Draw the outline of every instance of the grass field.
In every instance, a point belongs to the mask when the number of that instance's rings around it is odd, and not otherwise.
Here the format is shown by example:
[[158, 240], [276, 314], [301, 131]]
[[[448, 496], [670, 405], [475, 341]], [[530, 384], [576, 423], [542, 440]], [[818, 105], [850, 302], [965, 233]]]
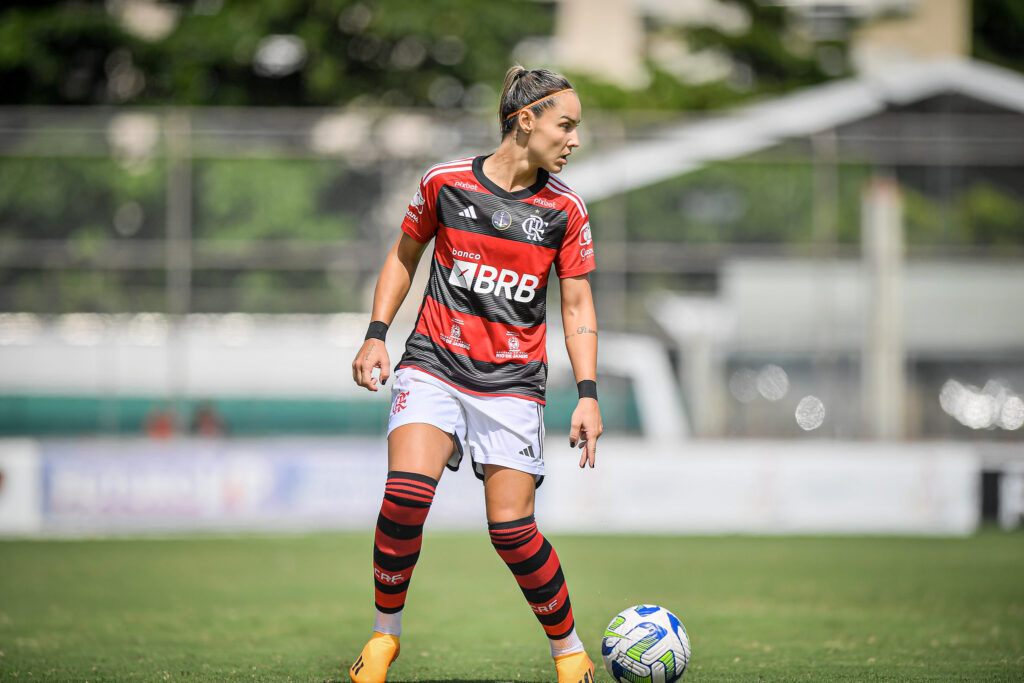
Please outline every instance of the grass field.
[[[641, 601], [665, 605], [680, 615], [691, 635], [694, 656], [684, 680], [719, 681], [1024, 680], [1024, 534], [990, 530], [966, 539], [895, 538], [599, 537], [549, 535], [561, 557], [570, 585], [578, 629], [594, 659], [599, 656], [599, 637], [608, 620], [622, 608]], [[372, 626], [371, 533], [292, 536], [205, 537], [157, 540], [0, 541], [0, 680], [348, 681], [346, 669]], [[546, 640], [509, 573], [489, 545], [486, 535], [428, 533], [406, 609], [402, 656], [392, 668], [392, 681], [553, 681]]]

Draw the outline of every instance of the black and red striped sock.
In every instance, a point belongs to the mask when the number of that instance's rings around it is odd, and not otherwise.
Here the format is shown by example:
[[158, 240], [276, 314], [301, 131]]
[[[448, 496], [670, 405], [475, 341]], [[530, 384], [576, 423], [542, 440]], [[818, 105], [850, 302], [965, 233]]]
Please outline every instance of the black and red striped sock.
[[[422, 544], [422, 529], [436, 490], [437, 480], [422, 474], [397, 471], [390, 471], [387, 476], [384, 498], [377, 523], [374, 542], [375, 605], [378, 611], [378, 623], [374, 629], [400, 635], [400, 613], [403, 609], [411, 575], [417, 562]], [[382, 620], [389, 623], [386, 627], [377, 628]], [[387, 619], [382, 615], [398, 615], [396, 619]]]
[[574, 635], [574, 620], [566, 584], [557, 554], [549, 543], [538, 530], [534, 515], [514, 521], [488, 524], [491, 541], [502, 560], [509, 566], [531, 608], [537, 617], [549, 639], [555, 641]]

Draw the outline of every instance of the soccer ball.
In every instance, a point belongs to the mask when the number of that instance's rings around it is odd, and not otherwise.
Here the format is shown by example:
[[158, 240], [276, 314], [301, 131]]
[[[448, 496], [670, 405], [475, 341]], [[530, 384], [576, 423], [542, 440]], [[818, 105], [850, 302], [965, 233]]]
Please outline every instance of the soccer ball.
[[613, 678], [620, 683], [670, 683], [679, 679], [684, 673], [690, 657], [690, 645], [686, 629], [675, 615], [662, 607], [649, 605], [637, 605], [621, 611], [609, 624], [602, 640], [602, 655], [606, 669]]

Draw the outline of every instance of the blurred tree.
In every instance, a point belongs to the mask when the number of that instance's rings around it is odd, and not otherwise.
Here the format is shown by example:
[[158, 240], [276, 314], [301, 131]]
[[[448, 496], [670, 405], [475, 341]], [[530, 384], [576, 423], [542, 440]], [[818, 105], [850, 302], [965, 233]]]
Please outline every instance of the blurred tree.
[[[634, 190], [626, 196], [626, 215], [630, 216], [627, 239], [634, 242], [673, 242], [695, 244], [743, 243], [813, 245], [817, 238], [814, 231], [813, 165], [809, 163], [776, 162], [767, 158], [760, 160], [755, 156], [731, 162], [713, 162], [699, 169], [656, 184]], [[839, 177], [836, 238], [839, 243], [856, 243], [859, 238], [858, 211], [861, 188], [871, 170], [866, 164], [842, 164], [839, 169]], [[589, 205], [592, 220], [599, 225], [605, 220], [606, 211], [613, 210], [607, 199]]]
[[973, 39], [973, 53], [976, 57], [1020, 71], [1024, 71], [1024, 3], [1019, 0], [974, 0], [972, 7]]
[[[0, 11], [0, 105], [336, 106], [350, 104], [493, 109], [502, 75], [525, 39], [553, 34], [554, 2], [530, 0], [264, 0], [260, 2], [113, 0], [103, 2], [7, 0]], [[164, 161], [126, 167], [116, 160], [79, 157], [73, 149], [60, 158], [35, 158], [29, 149], [0, 160], [0, 245], [30, 239], [64, 240], [64, 258], [77, 265], [102, 252], [115, 259], [120, 241], [161, 241], [165, 234], [167, 173]], [[650, 23], [650, 36], [714, 55], [727, 71], [701, 82], [685, 79], [649, 54], [649, 84], [636, 92], [569, 73], [588, 103], [603, 109], [655, 109], [665, 113], [714, 109], [750, 97], [815, 83], [846, 72], [846, 44], [813, 42], [788, 10], [756, 0], [723, 0], [750, 20], [732, 28]], [[375, 197], [380, 187], [361, 188], [359, 174], [336, 163], [314, 160], [206, 160], [194, 164], [193, 236], [223, 242], [285, 238], [329, 242], [354, 237], [363, 209], [337, 199], [343, 195]], [[741, 164], [719, 165], [630, 194], [630, 239], [654, 241], [806, 243], [814, 240], [810, 168]], [[0, 273], [0, 308], [11, 310], [161, 310], [165, 302], [163, 261], [156, 257], [151, 266], [103, 271], [6, 269]], [[907, 199], [910, 242], [995, 245], [1022, 241], [1020, 194], [980, 184], [941, 205], [922, 195]], [[205, 310], [286, 310], [293, 305], [284, 290], [303, 290], [309, 311], [358, 306], [359, 287], [324, 271], [303, 273], [219, 271], [196, 273], [192, 284], [211, 293], [193, 304]], [[974, 0], [975, 55], [1024, 71], [1024, 4], [1019, 0]], [[861, 167], [849, 166], [840, 179], [839, 242], [856, 243]], [[596, 202], [595, 217], [608, 208]]]
[[[125, 104], [334, 106], [356, 101], [399, 106], [461, 107], [493, 104], [494, 90], [512, 59], [514, 48], [526, 38], [553, 34], [554, 3], [525, 0], [434, 0], [428, 3], [403, 0], [267, 0], [257, 3], [225, 3], [220, 0], [165, 2], [113, 0], [105, 3], [13, 1], [0, 14], [0, 104]], [[755, 0], [730, 0], [751, 19], [746, 29], [736, 34], [712, 28], [663, 25], [652, 27], [663, 38], [684, 40], [695, 50], [713, 48], [732, 61], [732, 75], [699, 84], [675, 77], [653, 61], [648, 64], [652, 81], [637, 93], [575, 74], [574, 79], [599, 106], [607, 108], [704, 109], [719, 107], [751, 94], [785, 89], [826, 79], [812, 45], [793, 26], [793, 15], [781, 7], [765, 6]]]
[[205, 0], [154, 3], [111, 0], [105, 3], [8, 1], [0, 14], [0, 104], [165, 104], [188, 105], [340, 105], [361, 98], [385, 104], [448, 107], [472, 104], [469, 87], [476, 82], [498, 83], [508, 65], [512, 48], [526, 36], [550, 34], [553, 26], [552, 5], [524, 0], [502, 0], [483, 3], [472, 0], [435, 0], [429, 3], [400, 0], [268, 0], [240, 3]]
[[[334, 106], [354, 102], [448, 108], [492, 104], [495, 88], [513, 57], [514, 48], [527, 38], [553, 35], [555, 2], [528, 0], [431, 0], [265, 0], [261, 2], [113, 0], [94, 2], [8, 0], [0, 12], [0, 104], [126, 104]], [[731, 64], [728, 75], [699, 82], [677, 77], [652, 58], [647, 64], [651, 77], [647, 88], [632, 92], [577, 74], [570, 74], [593, 102], [603, 108], [704, 109], [719, 107], [752, 95], [781, 91], [823, 80], [848, 72], [847, 43], [811, 41], [796, 16], [782, 5], [752, 0], [723, 0], [750, 20], [739, 30], [655, 22], [649, 26], [651, 37], [682, 42], [690, 52], [711, 51]], [[973, 0], [974, 53], [980, 57], [1024, 71], [1024, 4], [1017, 0]]]

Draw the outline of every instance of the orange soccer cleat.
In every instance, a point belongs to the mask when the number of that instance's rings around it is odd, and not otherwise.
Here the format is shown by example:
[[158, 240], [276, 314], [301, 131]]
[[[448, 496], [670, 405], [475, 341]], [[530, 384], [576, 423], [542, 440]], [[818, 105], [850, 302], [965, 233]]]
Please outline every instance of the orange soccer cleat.
[[558, 683], [594, 683], [594, 665], [584, 651], [572, 654], [555, 657], [555, 664], [558, 677]]
[[375, 632], [350, 668], [350, 678], [355, 683], [384, 683], [389, 666], [398, 658], [400, 651], [399, 638], [392, 635]]

